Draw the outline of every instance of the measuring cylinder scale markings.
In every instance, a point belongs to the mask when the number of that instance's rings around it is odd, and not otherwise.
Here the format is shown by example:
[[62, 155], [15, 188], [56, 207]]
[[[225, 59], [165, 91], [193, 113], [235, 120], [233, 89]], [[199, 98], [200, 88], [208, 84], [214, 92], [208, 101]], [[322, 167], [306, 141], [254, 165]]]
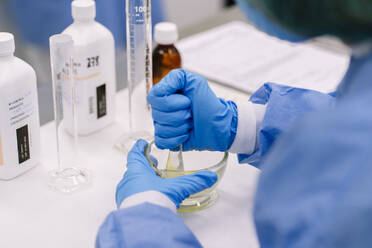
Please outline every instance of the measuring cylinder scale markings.
[[129, 132], [122, 135], [116, 145], [118, 149], [125, 152], [129, 151], [134, 143], [140, 138], [150, 141], [152, 139], [153, 127], [151, 112], [146, 99], [148, 93], [152, 85], [152, 32], [151, 9], [151, 0], [126, 0], [127, 40], [127, 52], [128, 88], [128, 116]]

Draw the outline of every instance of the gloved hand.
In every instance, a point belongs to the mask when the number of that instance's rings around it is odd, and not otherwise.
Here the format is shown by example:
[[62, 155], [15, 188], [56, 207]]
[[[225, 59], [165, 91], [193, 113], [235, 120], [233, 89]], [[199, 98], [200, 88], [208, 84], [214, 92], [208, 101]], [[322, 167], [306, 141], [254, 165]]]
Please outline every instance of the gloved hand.
[[225, 151], [229, 149], [235, 138], [237, 127], [237, 109], [235, 103], [217, 98], [210, 88], [205, 78], [201, 76], [179, 69], [172, 71], [157, 84], [153, 86], [148, 96], [148, 101], [152, 108], [152, 115], [154, 120], [155, 132], [155, 144], [162, 149], [172, 149], [176, 150], [179, 145], [183, 144], [183, 150], [200, 150]]
[[144, 154], [147, 142], [143, 140], [138, 140], [128, 155], [127, 166], [127, 170], [123, 178], [117, 187], [116, 194], [116, 203], [119, 208], [124, 199], [134, 194], [147, 191], [157, 191], [166, 195], [174, 202], [177, 208], [178, 208], [183, 201], [191, 195], [202, 191], [213, 186], [217, 181], [218, 177], [216, 173], [209, 171], [203, 171], [193, 174], [176, 178], [164, 179], [157, 176], [149, 164]]

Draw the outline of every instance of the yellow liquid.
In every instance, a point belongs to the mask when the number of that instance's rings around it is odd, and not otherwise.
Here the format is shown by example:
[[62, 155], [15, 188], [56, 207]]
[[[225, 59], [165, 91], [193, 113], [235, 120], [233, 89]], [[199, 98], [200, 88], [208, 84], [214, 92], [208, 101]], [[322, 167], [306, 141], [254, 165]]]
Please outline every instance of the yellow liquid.
[[[183, 213], [199, 211], [206, 208], [210, 206], [215, 202], [217, 198], [217, 194], [215, 190], [221, 179], [225, 171], [227, 161], [221, 161], [221, 164], [216, 165], [207, 169], [207, 165], [208, 161], [204, 160], [200, 160], [200, 164], [195, 164], [197, 167], [193, 167], [193, 170], [189, 170], [185, 171], [183, 164], [183, 153], [177, 152], [170, 152], [167, 160], [165, 169], [158, 169], [155, 167], [154, 169], [161, 178], [167, 179], [185, 176], [186, 175], [190, 175], [200, 171], [202, 171], [202, 169], [199, 170], [195, 168], [205, 168], [205, 171], [212, 171], [216, 173], [218, 177], [218, 181], [212, 187], [191, 196], [183, 201], [178, 211]], [[195, 159], [192, 160], [195, 161]]]
[[[160, 170], [161, 177], [166, 179], [179, 177], [187, 175], [190, 175], [195, 173], [198, 172], [197, 170], [193, 171], [188, 171], [172, 170], [172, 168], [175, 168], [172, 164], [168, 163], [166, 167], [170, 169]], [[223, 167], [216, 171], [215, 172], [218, 176], [218, 180], [212, 187], [198, 193], [190, 196], [188, 199], [193, 200], [203, 199], [203, 198], [207, 197], [214, 191], [223, 175], [225, 170], [225, 167]]]
[[[182, 170], [176, 169], [179, 168], [180, 162], [181, 162], [183, 166], [183, 162], [184, 161], [179, 161], [180, 158], [182, 160], [182, 153], [181, 155], [175, 156], [169, 156], [165, 170], [160, 170], [161, 177], [164, 178], [174, 178], [183, 176], [193, 174], [199, 171], [199, 170], [184, 171], [182, 165]], [[196, 194], [192, 195], [188, 198], [192, 201], [195, 200], [202, 199], [209, 196], [214, 190], [217, 186], [225, 171], [226, 167], [222, 167], [217, 170], [214, 170], [218, 177], [218, 181], [212, 187], [205, 190]]]
[[[183, 171], [171, 169], [163, 169], [165, 170], [160, 170], [162, 179], [163, 178], [173, 178], [182, 176], [189, 175], [193, 174], [199, 171], [200, 170], [190, 171]], [[221, 178], [225, 168], [222, 168], [214, 172], [218, 175], [218, 179], [220, 179]], [[175, 168], [170, 166], [168, 167], [167, 165], [167, 168]]]
[[[183, 170], [183, 161], [176, 160], [173, 156], [173, 160], [169, 155], [167, 162], [166, 169], [162, 170], [160, 170], [162, 179], [163, 178], [173, 178], [193, 174], [199, 171], [200, 170], [195, 170], [187, 171]], [[218, 176], [218, 181], [221, 178], [226, 168], [222, 167], [221, 168], [215, 171], [214, 171]], [[178, 159], [182, 160], [182, 155], [178, 155]], [[179, 170], [180, 164], [182, 164], [182, 168], [180, 169]]]

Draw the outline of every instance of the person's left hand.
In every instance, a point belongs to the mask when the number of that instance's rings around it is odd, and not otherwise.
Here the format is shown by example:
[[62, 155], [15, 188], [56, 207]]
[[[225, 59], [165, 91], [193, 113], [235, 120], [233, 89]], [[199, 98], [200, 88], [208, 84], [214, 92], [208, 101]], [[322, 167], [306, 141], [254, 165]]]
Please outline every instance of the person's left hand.
[[123, 178], [117, 187], [116, 194], [116, 201], [118, 209], [123, 201], [123, 200], [134, 194], [149, 191], [157, 191], [166, 195], [176, 205], [177, 209], [183, 201], [191, 195], [202, 191], [213, 186], [217, 181], [218, 177], [216, 173], [209, 171], [203, 171], [193, 174], [176, 178], [164, 179], [157, 176], [147, 160], [144, 154], [147, 142], [143, 140], [138, 140], [128, 155], [127, 166], [127, 170]]

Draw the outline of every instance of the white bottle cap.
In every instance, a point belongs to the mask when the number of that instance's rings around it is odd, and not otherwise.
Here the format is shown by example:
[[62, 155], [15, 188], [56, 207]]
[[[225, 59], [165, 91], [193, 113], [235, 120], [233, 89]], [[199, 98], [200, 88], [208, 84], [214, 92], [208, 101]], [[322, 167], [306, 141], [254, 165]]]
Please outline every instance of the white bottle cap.
[[13, 54], [15, 51], [15, 46], [14, 37], [11, 33], [1, 32], [0, 33], [0, 56], [5, 56]]
[[162, 23], [158, 23], [155, 27], [155, 32], [154, 36], [156, 43], [164, 45], [174, 44], [178, 39], [178, 31], [177, 27], [174, 23], [168, 22], [160, 22]]
[[73, 20], [84, 21], [94, 20], [94, 19], [96, 16], [96, 8], [95, 1], [89, 0], [74, 0], [72, 3], [72, 17], [75, 19]]

